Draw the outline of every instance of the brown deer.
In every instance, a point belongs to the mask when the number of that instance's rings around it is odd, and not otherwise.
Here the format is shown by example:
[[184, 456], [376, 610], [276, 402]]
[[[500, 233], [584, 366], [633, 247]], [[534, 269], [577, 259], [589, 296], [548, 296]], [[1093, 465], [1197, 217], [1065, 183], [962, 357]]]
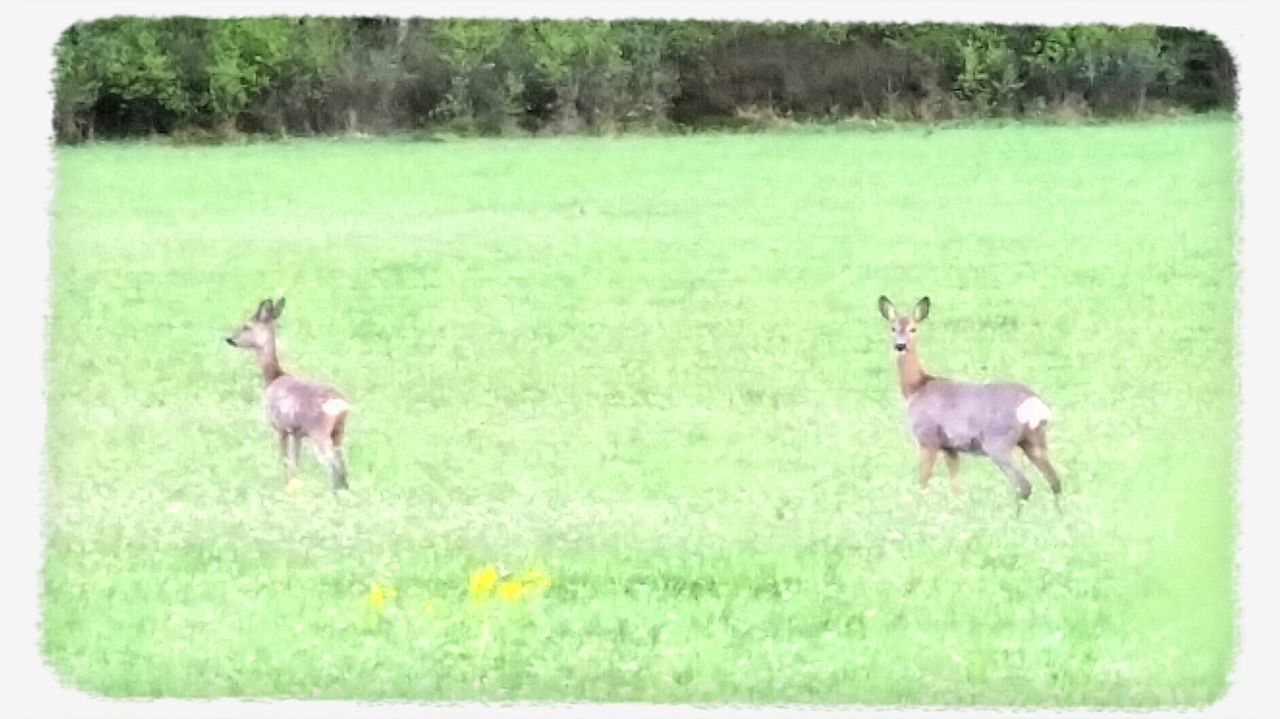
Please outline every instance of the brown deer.
[[922, 495], [927, 489], [938, 453], [945, 456], [954, 495], [958, 498], [962, 492], [959, 477], [959, 453], [985, 454], [1008, 478], [1016, 492], [1018, 512], [1031, 493], [1031, 486], [1013, 460], [1013, 451], [1019, 448], [1046, 479], [1054, 495], [1055, 508], [1059, 506], [1061, 482], [1048, 458], [1046, 427], [1052, 414], [1045, 402], [1026, 386], [1014, 383], [977, 384], [953, 381], [926, 373], [921, 365], [916, 344], [917, 328], [930, 313], [929, 297], [922, 298], [910, 314], [901, 314], [887, 297], [880, 296], [879, 311], [889, 323], [896, 359], [899, 384], [906, 403], [908, 421], [919, 448], [919, 484]]
[[281, 315], [285, 302], [282, 297], [277, 303], [265, 298], [245, 324], [225, 339], [229, 345], [255, 351], [265, 387], [264, 396], [267, 419], [278, 435], [280, 452], [285, 471], [286, 484], [291, 483], [297, 468], [300, 445], [303, 438], [309, 438], [330, 471], [333, 492], [347, 488], [345, 463], [342, 445], [349, 403], [337, 389], [329, 385], [290, 375], [282, 370], [277, 357], [275, 335], [275, 322]]

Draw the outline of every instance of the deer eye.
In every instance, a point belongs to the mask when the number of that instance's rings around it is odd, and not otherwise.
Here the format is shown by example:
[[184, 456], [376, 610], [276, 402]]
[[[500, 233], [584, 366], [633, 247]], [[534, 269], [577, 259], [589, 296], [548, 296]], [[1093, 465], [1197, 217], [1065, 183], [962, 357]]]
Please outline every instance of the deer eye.
[[913, 327], [908, 330], [913, 334], [917, 332], [917, 328]]

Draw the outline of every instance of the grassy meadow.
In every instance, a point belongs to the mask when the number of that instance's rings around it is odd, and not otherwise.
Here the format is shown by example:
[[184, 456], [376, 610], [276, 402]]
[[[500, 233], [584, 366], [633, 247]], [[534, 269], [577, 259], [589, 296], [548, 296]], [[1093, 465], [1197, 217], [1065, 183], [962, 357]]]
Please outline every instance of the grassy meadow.
[[[1207, 704], [1224, 693], [1234, 650], [1233, 548], [1235, 123], [1223, 117], [1094, 126], [991, 126], [648, 137], [462, 140], [322, 139], [215, 147], [120, 143], [58, 149], [52, 221], [42, 652], [67, 685], [107, 697], [278, 697], [366, 699], [1139, 706]], [[983, 457], [961, 461], [966, 497], [955, 507], [941, 461], [922, 513], [915, 509], [916, 459], [876, 298], [883, 292], [904, 308], [926, 293], [934, 305], [918, 339], [925, 368], [952, 378], [1020, 380], [1038, 390], [1054, 410], [1050, 445], [1066, 489], [1061, 516], [1031, 467], [1032, 501], [1016, 520], [1008, 481]], [[286, 492], [253, 358], [221, 339], [278, 289], [289, 299], [278, 330], [285, 369], [338, 384], [353, 401], [347, 439], [352, 495], [335, 500], [322, 467], [305, 452], [299, 488]]]

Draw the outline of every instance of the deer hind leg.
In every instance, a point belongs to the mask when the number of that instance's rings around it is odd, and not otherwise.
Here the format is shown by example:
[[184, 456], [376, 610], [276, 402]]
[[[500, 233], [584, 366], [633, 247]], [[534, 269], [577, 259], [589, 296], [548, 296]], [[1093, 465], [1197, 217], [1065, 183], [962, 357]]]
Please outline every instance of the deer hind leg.
[[1020, 446], [1027, 458], [1038, 470], [1042, 474], [1049, 485], [1054, 497], [1055, 507], [1060, 507], [1059, 501], [1062, 489], [1060, 478], [1048, 458], [1047, 444], [1043, 431], [1038, 431], [1031, 437], [1023, 441]]
[[317, 453], [320, 459], [329, 469], [332, 489], [336, 491], [347, 488], [345, 466], [341, 451], [333, 442], [330, 433], [311, 435]]
[[1020, 514], [1022, 506], [1028, 498], [1031, 492], [1031, 487], [1024, 474], [1016, 465], [1013, 458], [1012, 448], [1001, 445], [983, 447], [985, 453], [1008, 478], [1016, 494], [1018, 513]]
[[330, 463], [331, 471], [331, 480], [333, 491], [348, 489], [347, 476], [344, 451], [341, 445], [336, 444], [332, 446]]
[[343, 444], [345, 432], [346, 413], [344, 411], [335, 418], [334, 425], [330, 435], [332, 442], [335, 462], [334, 489], [347, 489], [345, 455]]
[[346, 477], [345, 457], [341, 443], [343, 436], [343, 431], [345, 415], [339, 415], [331, 425], [313, 434], [312, 439], [321, 458], [329, 468], [332, 488], [335, 492], [348, 488]]
[[348, 489], [347, 476], [344, 453], [342, 447], [334, 445], [331, 466], [331, 480], [333, 491]]

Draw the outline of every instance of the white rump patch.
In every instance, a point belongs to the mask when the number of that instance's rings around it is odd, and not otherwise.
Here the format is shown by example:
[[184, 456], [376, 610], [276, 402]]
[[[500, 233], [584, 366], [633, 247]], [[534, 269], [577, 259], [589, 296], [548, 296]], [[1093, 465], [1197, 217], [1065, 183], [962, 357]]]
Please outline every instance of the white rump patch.
[[331, 398], [322, 403], [321, 407], [324, 413], [330, 415], [336, 415], [346, 411], [349, 407], [349, 403], [341, 398]]
[[1016, 409], [1016, 416], [1019, 421], [1034, 429], [1051, 418], [1051, 412], [1048, 406], [1038, 397], [1030, 397], [1022, 402]]

